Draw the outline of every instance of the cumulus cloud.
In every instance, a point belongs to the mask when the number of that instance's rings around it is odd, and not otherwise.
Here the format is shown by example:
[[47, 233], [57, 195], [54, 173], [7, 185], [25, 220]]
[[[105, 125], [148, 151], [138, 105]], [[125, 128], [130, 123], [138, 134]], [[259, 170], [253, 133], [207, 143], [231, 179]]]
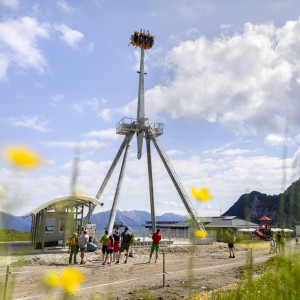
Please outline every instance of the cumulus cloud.
[[265, 143], [270, 145], [273, 146], [283, 145], [286, 141], [290, 141], [291, 139], [289, 138], [287, 139], [279, 135], [273, 134], [268, 134], [265, 139], [264, 141]]
[[49, 38], [50, 34], [49, 35], [50, 27], [48, 23], [39, 23], [36, 19], [29, 17], [24, 17], [16, 20], [10, 19], [0, 23], [0, 80], [6, 79], [5, 78], [8, 67], [12, 64], [23, 69], [34, 68], [40, 72], [43, 73], [47, 63], [42, 51], [38, 47], [37, 42], [39, 38]]
[[48, 64], [43, 51], [38, 44], [39, 40], [44, 39], [49, 39], [55, 30], [62, 32], [60, 38], [67, 44], [72, 47], [75, 47], [79, 41], [83, 38], [83, 34], [81, 32], [74, 30], [63, 24], [58, 25], [54, 25], [47, 23], [41, 23], [33, 17], [26, 16], [18, 19], [8, 19], [0, 23], [0, 80], [6, 80], [8, 68], [13, 67], [17, 69], [26, 70], [30, 68], [35, 68], [39, 73], [44, 73]]
[[84, 36], [80, 31], [74, 30], [63, 24], [61, 24], [55, 26], [56, 30], [60, 31], [62, 35], [60, 37], [66, 44], [70, 46], [75, 47]]
[[[217, 122], [240, 134], [272, 133], [277, 134], [284, 129], [286, 121], [286, 112], [291, 108], [291, 127], [300, 126], [300, 118], [296, 117], [300, 114], [300, 103], [298, 97], [300, 90], [300, 19], [293, 21], [288, 21], [284, 26], [277, 28], [272, 23], [260, 24], [246, 23], [242, 32], [230, 35], [226, 35], [210, 40], [203, 36], [195, 40], [182, 42], [165, 56], [165, 67], [169, 80], [146, 91], [145, 96], [147, 114], [151, 116], [166, 113], [173, 119], [185, 118], [190, 119], [202, 119], [213, 123]], [[132, 101], [124, 111], [129, 110]]]
[[11, 117], [7, 119], [10, 124], [17, 127], [25, 127], [29, 128], [42, 132], [48, 132], [52, 130], [49, 128], [47, 128], [47, 126], [49, 122], [42, 117], [36, 116], [26, 116], [24, 115], [19, 118], [17, 118]]

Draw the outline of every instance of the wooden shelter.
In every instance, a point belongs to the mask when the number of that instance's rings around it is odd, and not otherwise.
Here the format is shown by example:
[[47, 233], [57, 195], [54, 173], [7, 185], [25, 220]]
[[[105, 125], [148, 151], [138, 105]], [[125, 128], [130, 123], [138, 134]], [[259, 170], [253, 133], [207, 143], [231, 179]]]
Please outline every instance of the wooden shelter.
[[[103, 203], [94, 198], [83, 196], [71, 196], [65, 196], [54, 199], [44, 204], [23, 216], [23, 218], [32, 216], [30, 239], [36, 246], [44, 249], [45, 245], [51, 245], [60, 244], [65, 246], [68, 240], [74, 232], [81, 233], [81, 229], [85, 224], [89, 223], [92, 212], [97, 205], [103, 205]], [[84, 219], [85, 212], [85, 208], [87, 208], [87, 213]]]

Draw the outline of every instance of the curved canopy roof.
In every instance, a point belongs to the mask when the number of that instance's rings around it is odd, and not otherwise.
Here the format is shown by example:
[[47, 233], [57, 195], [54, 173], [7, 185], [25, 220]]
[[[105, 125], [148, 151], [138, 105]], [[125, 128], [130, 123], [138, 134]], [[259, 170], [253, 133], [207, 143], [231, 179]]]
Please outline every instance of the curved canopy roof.
[[96, 199], [91, 197], [79, 195], [79, 196], [75, 195], [71, 195], [69, 196], [65, 196], [54, 199], [46, 203], [35, 209], [23, 216], [23, 218], [35, 215], [45, 209], [53, 209], [58, 206], [62, 208], [70, 208], [75, 207], [79, 205], [82, 205], [89, 206], [89, 202], [90, 203], [95, 206], [99, 205], [103, 206], [103, 203]]

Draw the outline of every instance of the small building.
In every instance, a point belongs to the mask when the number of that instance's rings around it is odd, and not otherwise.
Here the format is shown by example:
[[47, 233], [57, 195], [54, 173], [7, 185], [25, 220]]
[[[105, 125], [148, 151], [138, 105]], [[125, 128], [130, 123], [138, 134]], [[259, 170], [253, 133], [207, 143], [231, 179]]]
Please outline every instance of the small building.
[[[238, 229], [247, 228], [258, 228], [260, 225], [240, 219], [235, 216], [220, 216], [218, 217], [204, 217], [200, 219], [205, 228], [207, 232], [209, 237], [219, 241], [223, 240], [227, 228], [232, 228], [237, 233]], [[160, 228], [160, 232], [164, 238], [174, 238], [185, 239], [190, 238], [190, 232], [189, 223], [185, 221], [157, 221], [156, 224], [157, 228]], [[149, 233], [152, 232], [152, 222], [147, 220], [143, 227], [148, 228]]]
[[[85, 224], [89, 223], [92, 212], [97, 205], [103, 205], [103, 203], [94, 198], [83, 196], [74, 196], [65, 196], [54, 199], [44, 204], [23, 216], [23, 218], [31, 216], [32, 217], [30, 237], [31, 242], [35, 244], [37, 248], [41, 248], [44, 249], [45, 245], [51, 245], [60, 244], [65, 246], [71, 236], [74, 232], [81, 233], [81, 229]], [[87, 212], [85, 212], [85, 208], [87, 208]], [[85, 213], [86, 217], [84, 218]]]

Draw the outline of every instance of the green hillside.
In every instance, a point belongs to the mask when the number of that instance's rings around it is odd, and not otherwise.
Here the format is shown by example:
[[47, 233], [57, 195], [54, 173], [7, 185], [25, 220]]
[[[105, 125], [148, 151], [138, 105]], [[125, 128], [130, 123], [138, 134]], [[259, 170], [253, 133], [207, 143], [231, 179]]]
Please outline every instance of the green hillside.
[[30, 241], [30, 232], [20, 232], [15, 230], [1, 229], [0, 230], [0, 242], [4, 242], [23, 241]]

